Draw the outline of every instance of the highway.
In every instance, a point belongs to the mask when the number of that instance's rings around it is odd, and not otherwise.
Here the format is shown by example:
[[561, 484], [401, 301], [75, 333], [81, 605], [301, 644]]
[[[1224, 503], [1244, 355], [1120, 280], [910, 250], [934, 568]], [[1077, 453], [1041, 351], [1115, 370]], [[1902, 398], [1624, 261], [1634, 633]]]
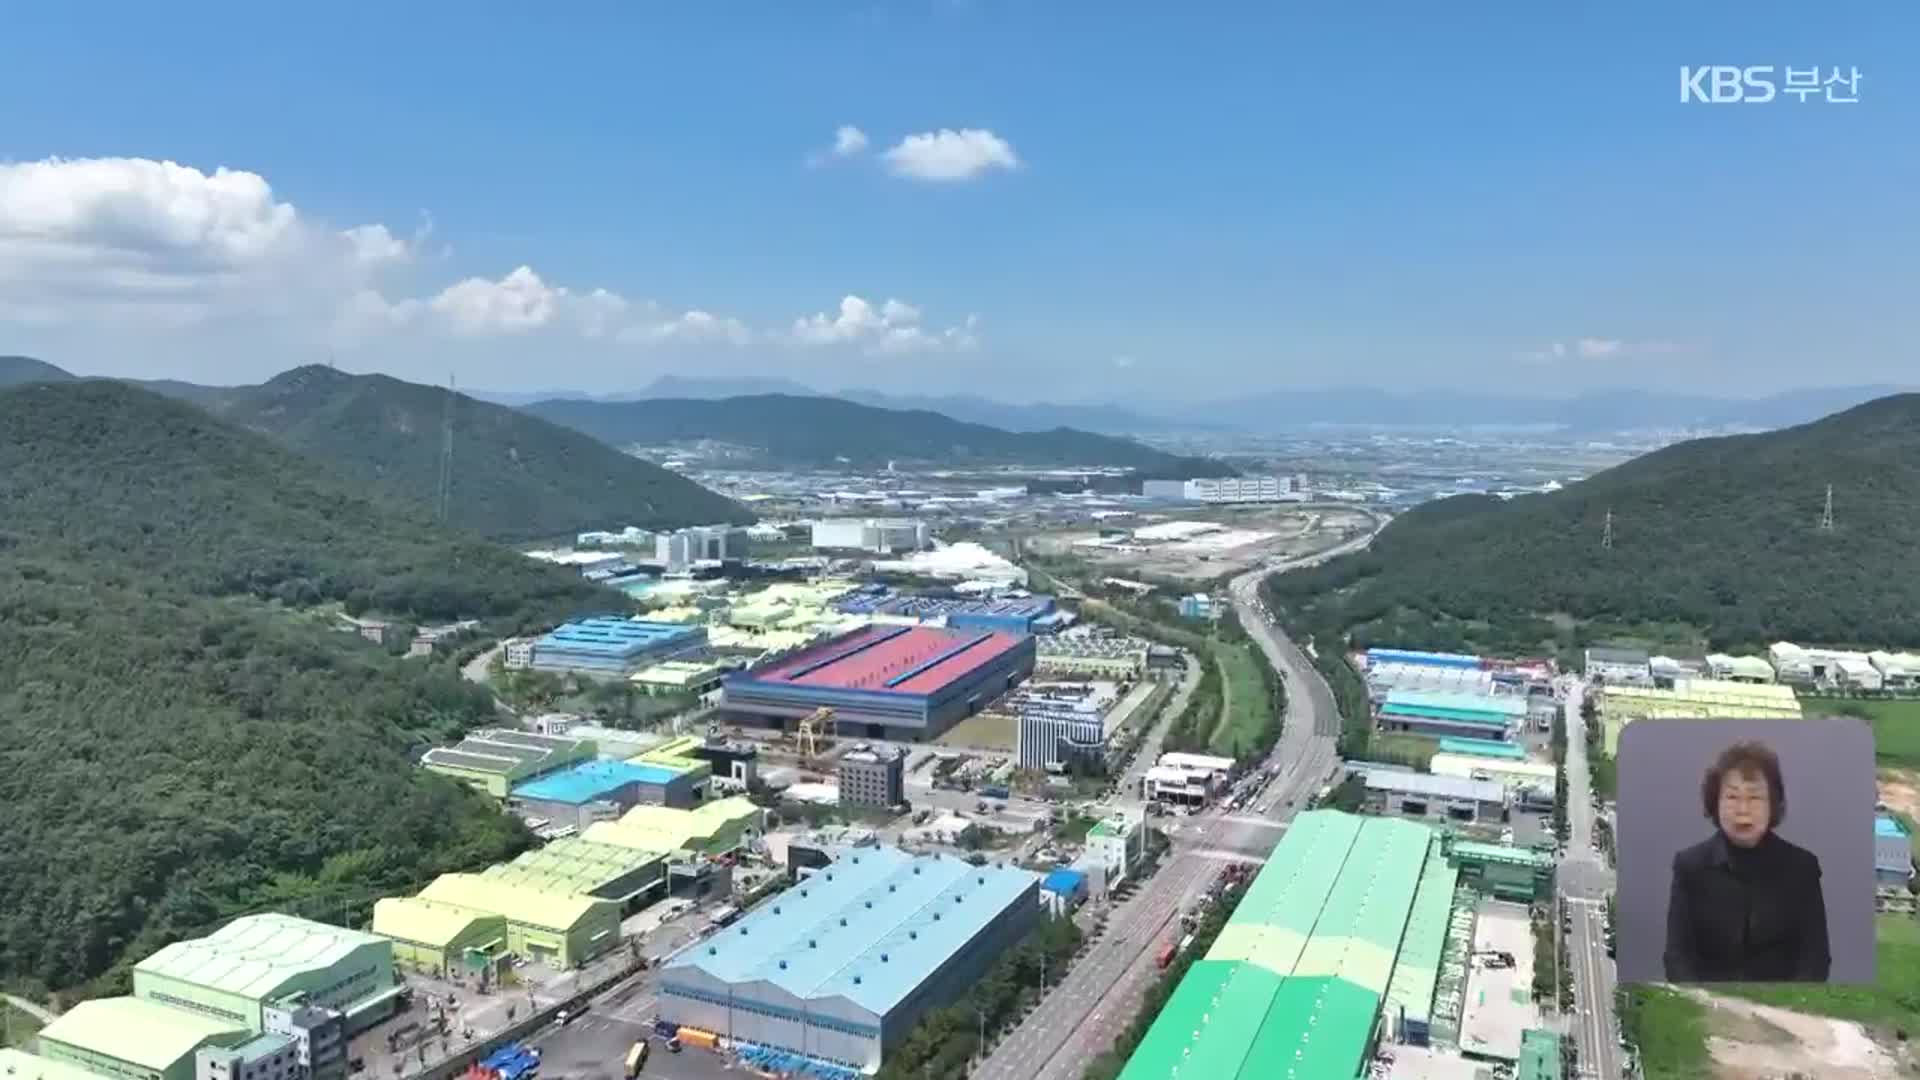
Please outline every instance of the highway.
[[1593, 811], [1582, 706], [1586, 687], [1579, 679], [1568, 679], [1564, 703], [1567, 746], [1565, 765], [1567, 781], [1569, 839], [1557, 875], [1559, 893], [1572, 919], [1567, 939], [1567, 957], [1573, 980], [1576, 1010], [1572, 1019], [1581, 1077], [1618, 1080], [1622, 1077], [1622, 1057], [1614, 1011], [1614, 960], [1606, 954], [1604, 926], [1605, 899], [1612, 887], [1612, 875], [1594, 843]]
[[1336, 742], [1341, 723], [1329, 688], [1304, 653], [1261, 614], [1257, 585], [1268, 574], [1311, 565], [1366, 546], [1373, 533], [1297, 560], [1275, 560], [1235, 578], [1229, 586], [1235, 612], [1282, 678], [1288, 700], [1281, 736], [1266, 762], [1279, 770], [1257, 802], [1266, 813], [1227, 813], [1214, 809], [1179, 823], [1171, 832], [1169, 862], [1132, 897], [1113, 910], [1104, 936], [1076, 963], [1068, 977], [1001, 1042], [973, 1076], [984, 1080], [1076, 1080], [1093, 1058], [1106, 1051], [1133, 1016], [1147, 987], [1158, 974], [1153, 952], [1177, 933], [1176, 915], [1199, 897], [1236, 852], [1268, 852], [1284, 831], [1285, 824], [1332, 776], [1337, 765]]

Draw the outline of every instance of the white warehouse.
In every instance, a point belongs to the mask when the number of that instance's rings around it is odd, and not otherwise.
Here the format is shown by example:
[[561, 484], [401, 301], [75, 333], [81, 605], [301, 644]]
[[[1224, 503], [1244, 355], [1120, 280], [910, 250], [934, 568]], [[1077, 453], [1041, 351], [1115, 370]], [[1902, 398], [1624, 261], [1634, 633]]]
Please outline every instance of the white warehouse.
[[885, 1053], [905, 1037], [921, 1014], [956, 999], [1040, 919], [1039, 876], [1018, 869], [973, 865], [946, 855], [915, 855], [890, 847], [845, 849], [838, 859], [762, 905], [733, 926], [681, 952], [663, 967], [657, 1009], [662, 1020], [730, 1040], [774, 1047], [873, 1073]]
[[817, 549], [844, 550], [858, 550], [882, 554], [923, 550], [928, 546], [930, 535], [927, 523], [916, 519], [829, 519], [813, 521], [811, 545]]

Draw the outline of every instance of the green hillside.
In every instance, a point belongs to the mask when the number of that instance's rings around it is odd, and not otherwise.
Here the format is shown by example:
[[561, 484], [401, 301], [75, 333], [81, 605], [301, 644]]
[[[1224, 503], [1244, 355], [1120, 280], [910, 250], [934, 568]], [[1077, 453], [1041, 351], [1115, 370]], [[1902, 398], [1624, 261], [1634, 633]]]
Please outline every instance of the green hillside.
[[900, 464], [967, 465], [1002, 464], [1127, 467], [1151, 476], [1192, 477], [1233, 475], [1233, 470], [1216, 460], [1176, 456], [1126, 439], [1063, 428], [1041, 432], [1015, 432], [959, 421], [931, 411], [883, 409], [835, 398], [768, 394], [712, 400], [658, 399], [624, 402], [553, 400], [526, 405], [524, 411], [576, 429], [617, 446], [711, 440], [755, 450], [768, 464], [882, 466], [890, 461]]
[[[449, 522], [497, 540], [524, 540], [627, 525], [655, 528], [754, 520], [745, 508], [687, 479], [566, 428], [516, 410], [455, 395]], [[447, 390], [376, 375], [348, 375], [316, 364], [287, 371], [266, 383], [201, 399], [220, 416], [261, 432], [383, 490], [430, 507], [438, 506]]]
[[484, 801], [411, 766], [416, 749], [493, 718], [492, 700], [444, 661], [399, 660], [302, 610], [325, 600], [374, 607], [418, 620], [476, 615], [505, 628], [553, 621], [573, 612], [619, 605], [619, 598], [512, 552], [436, 528], [418, 509], [364, 493], [364, 487], [196, 408], [114, 382], [90, 380], [0, 390], [0, 804], [8, 809], [6, 842], [0, 845], [0, 984], [112, 985], [131, 960], [232, 913], [269, 906], [333, 919], [363, 911], [374, 895], [508, 854], [527, 843], [525, 831]]
[[[1781, 639], [1834, 644], [1920, 646], [1920, 581], [1911, 572], [1913, 542], [1920, 533], [1920, 394], [1883, 398], [1806, 425], [1763, 434], [1698, 440], [1666, 447], [1553, 493], [1512, 499], [1466, 496], [1430, 503], [1395, 519], [1367, 551], [1271, 580], [1273, 599], [1310, 633], [1351, 632], [1359, 643], [1520, 652], [1622, 636], [1663, 644], [1748, 648]], [[1836, 528], [1818, 529], [1827, 485], [1833, 486]], [[1613, 517], [1613, 546], [1601, 546], [1608, 511]]]
[[70, 373], [54, 365], [30, 357], [0, 355], [0, 388], [32, 382], [45, 382], [68, 381], [75, 377]]

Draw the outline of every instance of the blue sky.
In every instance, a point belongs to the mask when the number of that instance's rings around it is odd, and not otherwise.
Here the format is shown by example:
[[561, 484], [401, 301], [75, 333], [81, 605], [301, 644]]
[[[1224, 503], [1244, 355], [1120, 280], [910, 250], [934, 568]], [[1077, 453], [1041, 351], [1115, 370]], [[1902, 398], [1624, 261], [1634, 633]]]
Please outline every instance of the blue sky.
[[[1157, 5], [905, 0], [895, 3], [566, 5], [332, 4], [317, 18], [241, 4], [19, 8], [0, 42], [0, 351], [28, 352], [81, 371], [241, 382], [332, 355], [342, 367], [498, 389], [632, 390], [660, 373], [783, 375], [816, 385], [1072, 400], [1204, 399], [1269, 388], [1357, 384], [1571, 390], [1632, 385], [1738, 394], [1850, 382], [1915, 381], [1918, 108], [1910, 62], [1920, 20], [1909, 5], [1368, 5]], [[1680, 64], [1859, 68], [1859, 103], [1680, 104]], [[866, 137], [860, 153], [833, 156], [836, 129], [852, 125]]]

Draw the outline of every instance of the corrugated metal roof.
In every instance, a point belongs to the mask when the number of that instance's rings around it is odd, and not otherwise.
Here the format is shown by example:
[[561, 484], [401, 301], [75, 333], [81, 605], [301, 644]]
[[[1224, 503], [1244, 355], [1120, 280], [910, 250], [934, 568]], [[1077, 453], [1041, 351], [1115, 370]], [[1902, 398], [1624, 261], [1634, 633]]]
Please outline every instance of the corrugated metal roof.
[[666, 968], [692, 967], [729, 984], [765, 980], [800, 998], [843, 996], [876, 1015], [888, 1014], [987, 924], [1037, 885], [1037, 875], [1011, 868], [979, 867], [949, 856], [909, 854], [894, 847], [856, 848], [790, 890], [766, 902], [730, 928], [676, 957]]
[[1382, 790], [1438, 798], [1472, 799], [1477, 801], [1498, 803], [1504, 800], [1504, 788], [1497, 782], [1383, 769], [1366, 769], [1364, 773], [1366, 787], [1370, 790]]
[[1526, 1029], [1522, 1034], [1517, 1073], [1519, 1080], [1562, 1080], [1561, 1037], [1556, 1033], [1542, 1029]]
[[237, 1041], [249, 1034], [249, 1029], [243, 1025], [133, 997], [113, 997], [80, 1002], [40, 1031], [40, 1038], [74, 1046], [160, 1072], [167, 1070], [208, 1040]]
[[568, 932], [591, 915], [597, 907], [613, 907], [612, 903], [578, 896], [547, 892], [475, 874], [451, 873], [442, 875], [419, 894], [419, 898], [437, 903], [503, 916], [510, 921], [562, 933]]
[[1524, 698], [1515, 694], [1488, 695], [1396, 690], [1388, 692], [1384, 706], [1401, 706], [1456, 711], [1506, 717], [1524, 717], [1527, 712], [1527, 704]]
[[1527, 752], [1524, 747], [1516, 744], [1494, 740], [1487, 740], [1450, 736], [1440, 737], [1438, 748], [1440, 752], [1472, 756], [1497, 757], [1524, 760]]
[[500, 916], [432, 902], [413, 897], [396, 897], [376, 900], [373, 915], [373, 931], [380, 935], [415, 944], [444, 949], [465, 934], [477, 923], [500, 920]]
[[1423, 1023], [1429, 1020], [1452, 909], [1457, 870], [1431, 849], [1414, 898], [1386, 997], [1389, 1009], [1396, 1009], [1407, 1019]]
[[578, 763], [515, 786], [511, 794], [519, 798], [578, 805], [602, 799], [631, 783], [662, 785], [670, 783], [679, 773], [656, 765], [644, 765], [615, 760], [594, 760]]
[[1547, 869], [1553, 866], [1554, 860], [1551, 854], [1514, 846], [1468, 841], [1456, 841], [1450, 847], [1455, 860], [1463, 859], [1531, 866], [1537, 869]]
[[594, 823], [581, 835], [587, 840], [630, 848], [666, 853], [705, 846], [731, 827], [759, 826], [764, 819], [764, 811], [743, 795], [709, 802], [688, 811], [657, 806], [636, 806], [615, 821]]
[[56, 1061], [16, 1049], [0, 1048], [0, 1075], [12, 1080], [101, 1080], [101, 1075], [64, 1062]]
[[1121, 1080], [1197, 1077], [1207, 1080], [1314, 1080], [1357, 1076], [1390, 974], [1429, 858], [1438, 858], [1433, 830], [1415, 822], [1314, 810], [1297, 816], [1204, 959], [1195, 963], [1127, 1065]]
[[135, 985], [143, 974], [166, 977], [257, 1000], [272, 998], [295, 976], [325, 968], [346, 958], [353, 950], [369, 945], [387, 945], [385, 938], [277, 913], [242, 916], [205, 937], [170, 944], [135, 965]]

